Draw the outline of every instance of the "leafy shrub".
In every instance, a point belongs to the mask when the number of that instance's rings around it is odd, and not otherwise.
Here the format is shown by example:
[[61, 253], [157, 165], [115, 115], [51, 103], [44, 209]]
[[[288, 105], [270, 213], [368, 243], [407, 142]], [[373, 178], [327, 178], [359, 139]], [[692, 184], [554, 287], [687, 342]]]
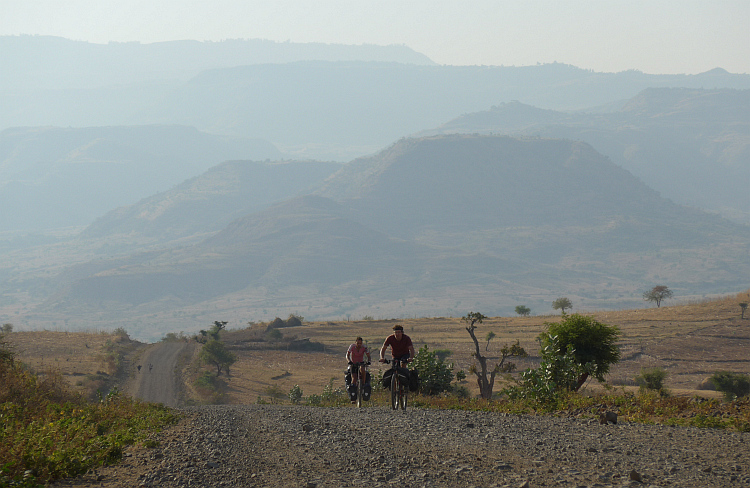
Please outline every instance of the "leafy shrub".
[[445, 361], [437, 356], [436, 352], [429, 352], [427, 344], [419, 350], [411, 365], [418, 370], [420, 381], [420, 393], [431, 395], [435, 395], [452, 389], [451, 383], [454, 377], [453, 370], [454, 365], [445, 363]]
[[663, 394], [666, 393], [663, 383], [668, 375], [667, 371], [662, 368], [655, 367], [649, 369], [645, 368], [641, 370], [641, 372], [636, 378], [637, 385], [643, 389], [657, 391]]
[[741, 398], [750, 394], [750, 377], [745, 374], [726, 371], [720, 371], [712, 375], [711, 379], [717, 390], [723, 393], [726, 400], [731, 401], [737, 398]]
[[267, 396], [278, 399], [282, 398], [286, 396], [278, 385], [271, 385], [266, 388], [265, 393]]
[[217, 376], [209, 371], [203, 371], [199, 377], [195, 381], [195, 385], [198, 387], [207, 389], [212, 390], [216, 390], [216, 382]]
[[322, 399], [321, 395], [315, 394], [310, 394], [305, 400], [305, 405], [310, 406], [320, 406], [322, 403]]
[[503, 390], [512, 400], [530, 400], [545, 408], [554, 408], [563, 394], [575, 390], [581, 376], [594, 372], [596, 365], [592, 362], [582, 365], [576, 357], [575, 351], [572, 347], [563, 345], [558, 335], [543, 333], [540, 337], [542, 338], [541, 361], [538, 369], [528, 369], [521, 373], [516, 386], [512, 386]]
[[303, 392], [300, 386], [295, 384], [290, 391], [288, 396], [292, 404], [297, 405], [301, 402], [303, 396]]

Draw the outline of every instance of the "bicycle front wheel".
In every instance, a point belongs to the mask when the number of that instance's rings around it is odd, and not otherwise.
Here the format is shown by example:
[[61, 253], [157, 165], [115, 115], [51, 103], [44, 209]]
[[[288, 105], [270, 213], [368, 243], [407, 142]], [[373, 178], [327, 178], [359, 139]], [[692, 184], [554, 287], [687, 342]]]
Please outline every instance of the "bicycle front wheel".
[[397, 373], [395, 371], [391, 377], [391, 383], [390, 387], [391, 393], [391, 408], [395, 411], [398, 407], [398, 391], [400, 384], [397, 377]]
[[362, 391], [363, 389], [362, 382], [360, 379], [357, 384], [357, 403], [356, 403], [358, 408], [361, 408], [362, 402]]
[[407, 405], [408, 393], [408, 388], [404, 385], [400, 383], [399, 388], [400, 386], [400, 395], [399, 393], [400, 401], [400, 405], [402, 410], [406, 410]]

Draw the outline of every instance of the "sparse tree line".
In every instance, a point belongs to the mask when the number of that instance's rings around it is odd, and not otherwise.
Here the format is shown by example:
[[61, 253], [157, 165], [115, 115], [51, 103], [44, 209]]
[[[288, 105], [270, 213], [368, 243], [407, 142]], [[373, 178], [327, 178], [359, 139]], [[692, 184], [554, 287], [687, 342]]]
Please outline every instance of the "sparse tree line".
[[[643, 299], [646, 301], [655, 303], [659, 308], [663, 301], [673, 297], [673, 292], [666, 286], [662, 285], [658, 285], [643, 293]], [[552, 310], [560, 310], [562, 314], [566, 314], [566, 310], [571, 310], [573, 306], [572, 301], [567, 297], [559, 297], [552, 302]], [[530, 308], [525, 305], [519, 305], [515, 307], [515, 312], [521, 316], [529, 316], [531, 312]], [[744, 313], [748, 303], [740, 303], [742, 310], [742, 316], [744, 319]]]

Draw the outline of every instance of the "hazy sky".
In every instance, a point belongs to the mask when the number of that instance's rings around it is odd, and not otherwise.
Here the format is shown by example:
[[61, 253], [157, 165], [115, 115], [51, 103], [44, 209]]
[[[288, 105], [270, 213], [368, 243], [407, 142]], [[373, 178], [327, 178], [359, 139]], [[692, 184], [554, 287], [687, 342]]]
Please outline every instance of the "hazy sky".
[[442, 64], [465, 65], [530, 65], [556, 61], [598, 71], [617, 71], [636, 69], [649, 73], [696, 73], [719, 67], [735, 73], [750, 73], [750, 0], [431, 0], [261, 0], [0, 0], [0, 35], [41, 34], [100, 43], [112, 41], [138, 41], [145, 43], [179, 39], [218, 40], [233, 38], [264, 39], [279, 41], [355, 44], [404, 44]]

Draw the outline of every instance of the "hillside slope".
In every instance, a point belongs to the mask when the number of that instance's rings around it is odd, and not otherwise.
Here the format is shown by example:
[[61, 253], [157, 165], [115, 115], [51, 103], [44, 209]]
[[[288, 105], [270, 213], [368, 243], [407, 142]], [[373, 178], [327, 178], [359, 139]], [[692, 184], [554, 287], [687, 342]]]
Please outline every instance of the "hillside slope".
[[338, 163], [309, 161], [228, 161], [215, 166], [199, 176], [190, 179], [165, 192], [151, 196], [131, 205], [118, 208], [99, 218], [82, 232], [81, 238], [111, 238], [117, 234], [139, 235], [155, 239], [162, 242], [183, 237], [190, 237], [196, 234], [203, 235], [220, 230], [233, 220], [263, 209], [273, 204], [311, 191], [343, 165]]
[[518, 303], [544, 309], [557, 296], [569, 296], [577, 306], [592, 308], [638, 306], [644, 289], [665, 282], [680, 296], [729, 293], [746, 287], [750, 269], [750, 228], [667, 201], [583, 143], [490, 136], [443, 136], [400, 141], [376, 157], [356, 161], [331, 177], [317, 195], [293, 199], [236, 220], [209, 239], [192, 246], [109, 261], [101, 260], [60, 273], [56, 292], [37, 313], [100, 317], [140, 323], [148, 316], [166, 324], [218, 313], [241, 321], [265, 319], [303, 310], [306, 316], [317, 319], [355, 314], [398, 316], [416, 314], [461, 315], [468, 306], [495, 315], [511, 314]]
[[467, 114], [448, 122], [433, 130], [423, 131], [422, 135], [459, 133], [504, 134], [561, 138], [584, 141], [666, 197], [680, 204], [695, 206], [744, 223], [750, 222], [750, 198], [742, 185], [750, 178], [750, 90], [710, 90], [679, 88], [649, 88], [623, 103], [615, 111], [562, 112], [542, 109], [516, 102], [506, 103], [485, 111]]

